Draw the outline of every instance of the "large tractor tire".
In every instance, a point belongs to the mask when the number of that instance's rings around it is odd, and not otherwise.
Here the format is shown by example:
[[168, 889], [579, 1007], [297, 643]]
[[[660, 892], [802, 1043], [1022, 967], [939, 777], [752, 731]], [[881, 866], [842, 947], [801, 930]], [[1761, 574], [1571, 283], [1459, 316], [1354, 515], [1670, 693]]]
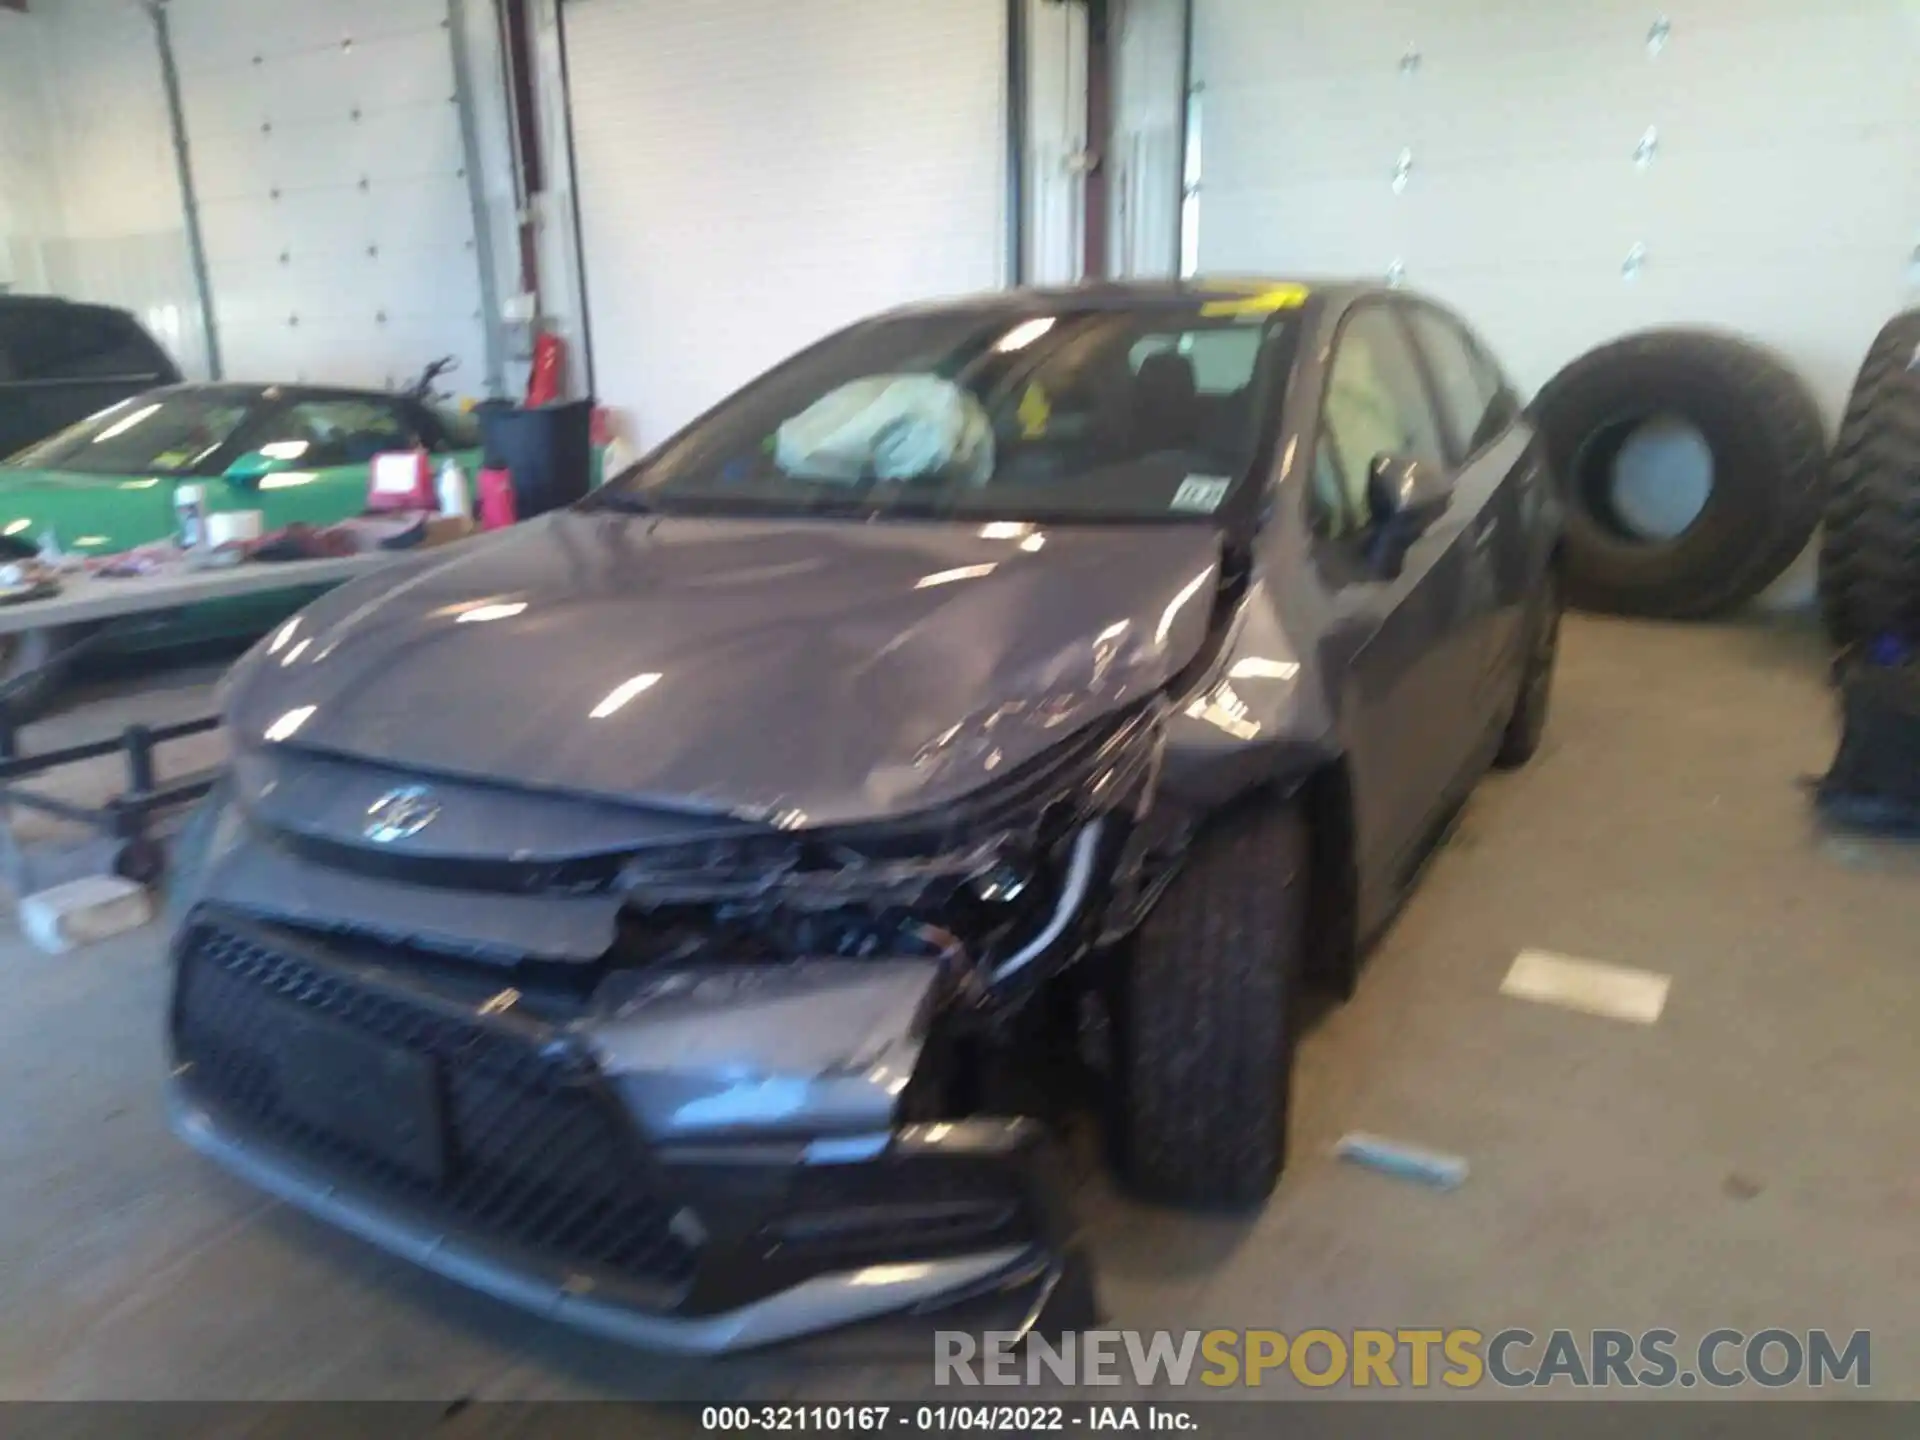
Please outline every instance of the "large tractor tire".
[[1842, 647], [1884, 639], [1905, 647], [1920, 644], [1920, 310], [1897, 316], [1882, 329], [1868, 353], [1852, 391], [1830, 465], [1819, 578], [1822, 612], [1830, 634]]
[[[1798, 376], [1766, 351], [1736, 337], [1700, 330], [1668, 329], [1632, 335], [1593, 350], [1565, 367], [1541, 392], [1533, 407], [1567, 498], [1566, 579], [1568, 601], [1579, 608], [1610, 613], [1685, 619], [1711, 616], [1743, 603], [1764, 589], [1804, 549], [1820, 513], [1825, 442], [1817, 404]], [[1675, 423], [1699, 438], [1711, 460], [1711, 477], [1703, 504], [1675, 534], [1649, 534], [1635, 527], [1620, 505], [1617, 464], [1630, 440], [1655, 423]]]

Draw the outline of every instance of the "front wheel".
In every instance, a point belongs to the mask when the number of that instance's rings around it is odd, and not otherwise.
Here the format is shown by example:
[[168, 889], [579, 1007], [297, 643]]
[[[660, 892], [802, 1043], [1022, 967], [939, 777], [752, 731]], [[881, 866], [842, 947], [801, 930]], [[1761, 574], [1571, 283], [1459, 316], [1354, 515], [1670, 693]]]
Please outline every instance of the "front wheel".
[[1124, 979], [1122, 1092], [1115, 1136], [1124, 1180], [1147, 1198], [1190, 1207], [1247, 1208], [1266, 1200], [1284, 1164], [1297, 991], [1306, 934], [1309, 828], [1298, 806], [1266, 803], [1227, 815], [1199, 835], [1184, 865], [1135, 935]]
[[0, 637], [0, 691], [14, 720], [18, 723], [34, 718], [46, 710], [64, 680], [66, 667], [61, 663], [63, 655], [73, 642], [74, 633], [70, 628], [42, 627]]

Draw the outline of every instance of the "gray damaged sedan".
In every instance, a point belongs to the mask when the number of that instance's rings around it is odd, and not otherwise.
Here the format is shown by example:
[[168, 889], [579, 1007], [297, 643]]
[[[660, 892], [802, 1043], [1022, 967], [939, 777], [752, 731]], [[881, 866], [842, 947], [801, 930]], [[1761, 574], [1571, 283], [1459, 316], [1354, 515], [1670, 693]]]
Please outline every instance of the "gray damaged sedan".
[[176, 852], [171, 1029], [174, 1123], [192, 1145], [315, 1214], [464, 1283], [609, 1336], [693, 1352], [722, 1352], [890, 1314], [995, 1314], [997, 1325], [1073, 1324], [1092, 1296], [1058, 1151], [1063, 1112], [1098, 1115], [1117, 1171], [1136, 1192], [1186, 1206], [1249, 1207], [1267, 1197], [1283, 1167], [1298, 994], [1311, 981], [1343, 991], [1448, 817], [1489, 764], [1520, 764], [1542, 741], [1560, 615], [1558, 503], [1539, 443], [1486, 347], [1448, 310], [1405, 291], [1254, 281], [1015, 292], [882, 315], [830, 336], [745, 387], [574, 509], [359, 580], [303, 611], [238, 662], [222, 698], [235, 758]]

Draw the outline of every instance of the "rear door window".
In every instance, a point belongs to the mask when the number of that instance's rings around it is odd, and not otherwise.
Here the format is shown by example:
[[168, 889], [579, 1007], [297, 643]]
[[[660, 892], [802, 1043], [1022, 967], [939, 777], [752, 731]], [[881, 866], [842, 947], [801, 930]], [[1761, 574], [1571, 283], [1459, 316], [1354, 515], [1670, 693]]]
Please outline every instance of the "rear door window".
[[1313, 491], [1316, 521], [1325, 534], [1342, 534], [1367, 530], [1374, 521], [1368, 487], [1372, 463], [1381, 456], [1393, 456], [1447, 469], [1446, 448], [1412, 349], [1394, 314], [1383, 304], [1371, 304], [1357, 310], [1341, 329], [1328, 372], [1318, 448], [1315, 454]]
[[174, 369], [154, 342], [127, 316], [109, 309], [37, 307], [0, 313], [0, 378], [22, 381], [126, 379], [156, 384], [174, 378]]
[[1482, 356], [1473, 342], [1453, 320], [1427, 305], [1413, 305], [1407, 313], [1410, 325], [1432, 373], [1443, 415], [1463, 457], [1475, 453], [1496, 438], [1507, 420], [1500, 402], [1504, 387], [1497, 372]]

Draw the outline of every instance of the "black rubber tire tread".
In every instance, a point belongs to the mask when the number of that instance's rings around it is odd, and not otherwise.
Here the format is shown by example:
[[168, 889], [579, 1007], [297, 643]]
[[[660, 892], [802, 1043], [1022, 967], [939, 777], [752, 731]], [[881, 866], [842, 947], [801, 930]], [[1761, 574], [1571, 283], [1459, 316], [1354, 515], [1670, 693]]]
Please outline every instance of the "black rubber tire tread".
[[48, 710], [66, 680], [66, 667], [60, 663], [60, 655], [72, 643], [73, 631], [59, 627], [43, 627], [6, 637], [10, 643], [0, 648], [0, 684], [18, 685], [7, 693], [6, 703], [16, 724], [36, 718]]
[[1853, 387], [1830, 464], [1819, 572], [1820, 607], [1830, 635], [1843, 647], [1887, 635], [1913, 642], [1920, 639], [1920, 309], [1897, 316], [1882, 329], [1869, 350]]
[[1304, 953], [1310, 835], [1303, 809], [1262, 797], [1219, 818], [1198, 837], [1182, 868], [1137, 932], [1127, 973], [1119, 1153], [1125, 1182], [1143, 1197], [1188, 1207], [1242, 1209], [1258, 1205], [1271, 1193], [1284, 1163], [1293, 1036]]
[[1493, 763], [1499, 769], [1516, 769], [1534, 758], [1542, 741], [1550, 708], [1552, 681], [1558, 653], [1558, 638], [1562, 607], [1560, 577], [1550, 566], [1529, 617], [1528, 654], [1516, 700]]
[[[1825, 468], [1824, 431], [1817, 403], [1798, 375], [1770, 352], [1748, 340], [1714, 331], [1677, 328], [1644, 331], [1599, 347], [1569, 364], [1543, 388], [1533, 407], [1567, 498], [1566, 599], [1580, 609], [1687, 620], [1719, 614], [1758, 595], [1804, 548], [1821, 513]], [[1588, 471], [1602, 467], [1605, 447], [1624, 439], [1634, 425], [1660, 415], [1680, 415], [1699, 430], [1714, 456], [1714, 483], [1699, 517], [1676, 537], [1650, 541], [1623, 535], [1597, 507]]]

